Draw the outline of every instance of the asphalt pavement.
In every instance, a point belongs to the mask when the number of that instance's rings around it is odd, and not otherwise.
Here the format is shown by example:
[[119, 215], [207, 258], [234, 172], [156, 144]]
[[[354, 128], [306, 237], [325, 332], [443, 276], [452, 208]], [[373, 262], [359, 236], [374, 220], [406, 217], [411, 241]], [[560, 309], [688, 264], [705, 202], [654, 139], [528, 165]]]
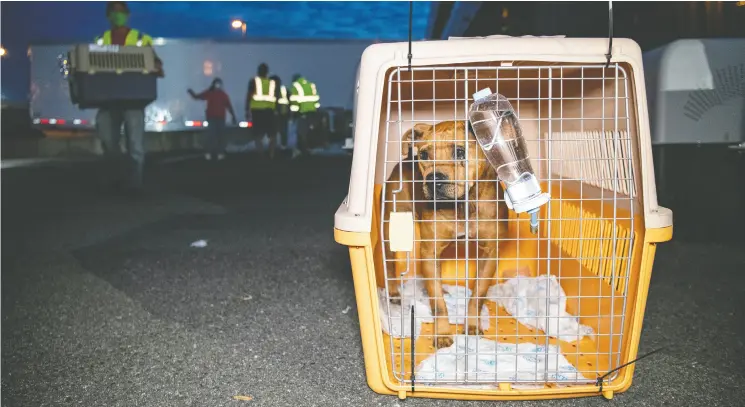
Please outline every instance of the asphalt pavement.
[[[48, 165], [2, 169], [2, 406], [9, 406], [405, 406], [482, 406], [496, 403], [399, 399], [375, 394], [366, 385], [353, 287], [346, 248], [333, 242], [333, 214], [347, 192], [351, 159], [343, 156], [271, 161], [241, 154], [219, 163], [194, 159], [150, 159], [146, 195], [137, 197], [112, 194], [96, 185], [98, 162], [55, 162]], [[619, 406], [743, 406], [745, 370], [745, 246], [742, 241], [674, 241], [659, 245], [650, 292], [640, 353], [666, 346], [665, 350], [638, 363], [632, 388], [610, 402]], [[608, 404], [601, 397], [535, 402], [503, 402], [504, 406], [591, 406]], [[206, 240], [206, 247], [190, 247], [197, 240]]]

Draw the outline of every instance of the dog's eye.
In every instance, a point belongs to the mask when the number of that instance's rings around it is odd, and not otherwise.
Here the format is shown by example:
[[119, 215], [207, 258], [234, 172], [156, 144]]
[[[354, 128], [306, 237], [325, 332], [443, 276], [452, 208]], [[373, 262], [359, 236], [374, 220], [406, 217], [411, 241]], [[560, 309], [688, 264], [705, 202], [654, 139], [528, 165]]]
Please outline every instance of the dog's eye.
[[462, 147], [457, 147], [454, 152], [454, 158], [457, 160], [464, 160], [466, 157], [466, 152], [464, 148]]
[[419, 159], [422, 160], [428, 160], [429, 158], [428, 152], [426, 150], [422, 150], [418, 152]]

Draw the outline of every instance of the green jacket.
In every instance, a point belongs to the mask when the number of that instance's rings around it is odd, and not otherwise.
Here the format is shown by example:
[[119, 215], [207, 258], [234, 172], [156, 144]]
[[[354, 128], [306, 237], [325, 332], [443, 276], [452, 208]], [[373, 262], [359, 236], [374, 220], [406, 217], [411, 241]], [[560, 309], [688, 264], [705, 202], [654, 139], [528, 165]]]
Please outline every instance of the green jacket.
[[320, 98], [317, 92], [315, 84], [301, 77], [295, 82], [293, 84], [290, 97], [290, 110], [294, 112], [305, 113], [315, 112], [320, 106], [319, 102]]
[[[153, 46], [153, 40], [150, 36], [139, 31], [135, 29], [130, 29], [130, 30], [126, 37], [125, 42], [125, 46]], [[112, 43], [111, 30], [106, 30], [102, 36], [96, 37], [95, 42], [99, 45], [111, 45]]]

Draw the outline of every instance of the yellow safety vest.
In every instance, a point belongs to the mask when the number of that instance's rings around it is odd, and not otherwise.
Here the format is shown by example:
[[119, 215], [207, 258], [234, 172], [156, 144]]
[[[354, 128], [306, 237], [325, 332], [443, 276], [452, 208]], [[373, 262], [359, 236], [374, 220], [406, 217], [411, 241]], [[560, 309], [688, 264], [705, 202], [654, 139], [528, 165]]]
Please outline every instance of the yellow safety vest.
[[258, 110], [275, 109], [277, 101], [276, 94], [276, 82], [267, 78], [262, 78], [258, 76], [254, 78], [255, 90], [250, 103], [250, 109]]
[[286, 114], [288, 111], [289, 100], [287, 94], [287, 90], [285, 86], [281, 84], [280, 89], [280, 98], [277, 100], [277, 104], [280, 105], [280, 112], [284, 114]]
[[293, 83], [293, 87], [290, 98], [290, 104], [291, 102], [290, 110], [294, 112], [304, 113], [315, 112], [320, 106], [319, 102], [320, 98], [317, 92], [315, 83], [310, 82], [303, 78], [299, 79]]
[[[130, 29], [125, 39], [125, 46], [152, 46], [153, 42], [152, 37], [146, 34], [142, 33], [135, 29]], [[99, 45], [112, 45], [112, 39], [111, 32], [112, 31], [108, 30], [104, 32], [103, 36], [97, 37], [94, 42]]]

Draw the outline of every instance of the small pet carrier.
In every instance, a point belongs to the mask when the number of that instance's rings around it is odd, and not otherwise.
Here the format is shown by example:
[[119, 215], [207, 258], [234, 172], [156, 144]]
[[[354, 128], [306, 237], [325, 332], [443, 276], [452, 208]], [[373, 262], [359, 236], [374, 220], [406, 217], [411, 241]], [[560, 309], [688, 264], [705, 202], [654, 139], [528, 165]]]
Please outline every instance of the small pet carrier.
[[64, 72], [69, 81], [71, 101], [83, 109], [125, 105], [143, 108], [157, 98], [157, 79], [155, 75], [155, 51], [150, 47], [86, 44], [79, 44], [72, 48], [63, 67]]

